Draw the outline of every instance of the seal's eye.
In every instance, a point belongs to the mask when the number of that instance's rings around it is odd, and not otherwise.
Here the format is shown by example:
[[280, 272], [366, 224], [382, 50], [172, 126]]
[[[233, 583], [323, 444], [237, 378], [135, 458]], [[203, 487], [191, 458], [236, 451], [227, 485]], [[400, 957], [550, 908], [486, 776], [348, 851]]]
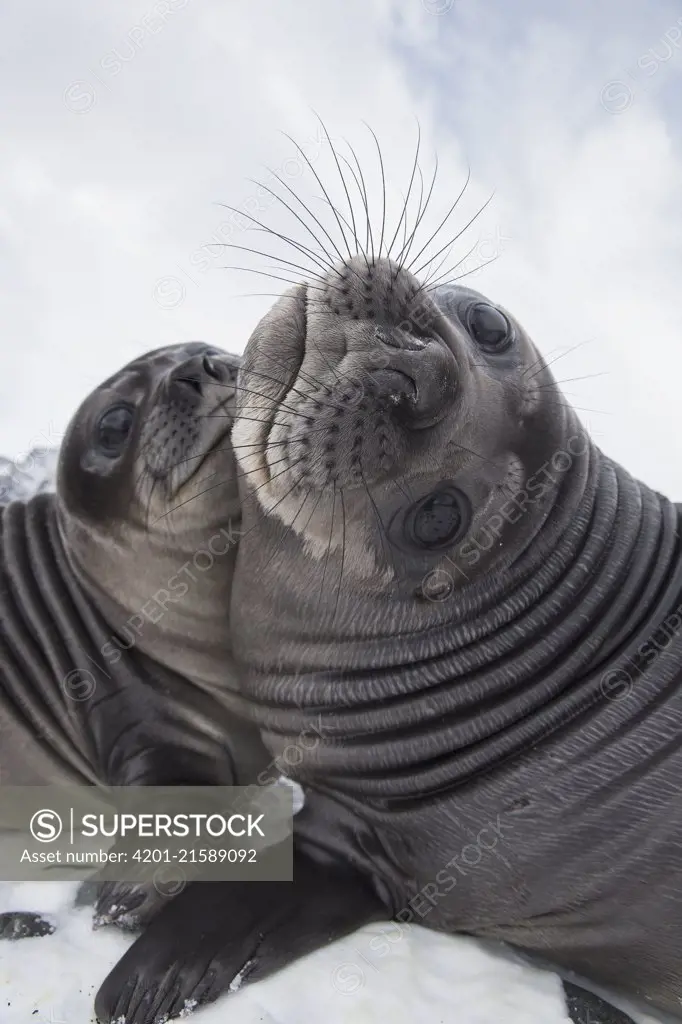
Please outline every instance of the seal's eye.
[[513, 340], [513, 329], [504, 314], [497, 308], [487, 303], [477, 303], [471, 307], [467, 319], [467, 325], [469, 332], [479, 347], [488, 352], [499, 353], [509, 348]]
[[467, 527], [469, 518], [468, 504], [463, 494], [454, 488], [449, 487], [435, 491], [414, 505], [408, 512], [404, 522], [405, 539], [413, 546], [430, 550], [442, 548], [452, 545], [460, 537]]
[[124, 448], [133, 423], [133, 413], [129, 406], [123, 405], [117, 405], [108, 409], [100, 418], [96, 428], [96, 444], [101, 453], [110, 458], [114, 458], [120, 455]]

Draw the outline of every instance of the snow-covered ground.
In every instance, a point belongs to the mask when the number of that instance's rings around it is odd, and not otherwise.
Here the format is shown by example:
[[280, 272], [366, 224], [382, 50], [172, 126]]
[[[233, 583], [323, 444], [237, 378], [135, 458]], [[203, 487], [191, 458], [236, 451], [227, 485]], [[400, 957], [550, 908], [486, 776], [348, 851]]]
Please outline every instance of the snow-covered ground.
[[[334, 1024], [374, 1024], [382, 1019], [395, 1024], [564, 1024], [568, 1021], [560, 981], [550, 973], [532, 969], [489, 953], [472, 940], [442, 936], [415, 926], [380, 959], [369, 944], [382, 925], [372, 925], [306, 958], [267, 980], [247, 987], [192, 1016], [200, 1024], [298, 1024], [310, 1020]], [[86, 1024], [94, 1019], [92, 1007], [96, 989], [131, 940], [112, 929], [92, 931], [90, 909], [72, 907], [75, 883], [43, 882], [0, 885], [0, 911], [20, 908], [44, 913], [57, 925], [54, 935], [4, 944], [0, 950], [0, 1020], [6, 1024]]]
[[[472, 939], [440, 935], [414, 925], [383, 957], [372, 951], [371, 939], [385, 926], [378, 924], [366, 927], [274, 975], [194, 1012], [195, 1024], [300, 1024], [309, 1020], [329, 1024], [479, 1024], [569, 1024], [562, 984], [554, 973], [533, 968], [487, 950]], [[1, 883], [0, 912], [19, 908], [39, 912], [55, 923], [56, 931], [50, 936], [0, 944], [0, 1021], [4, 1024], [89, 1024], [94, 1021], [93, 1002], [98, 986], [132, 940], [113, 929], [92, 930], [90, 908], [73, 908], [76, 882]], [[607, 1018], [586, 1012], [580, 1024], [607, 1024]], [[656, 1024], [656, 1019], [630, 1011], [637, 1024]]]

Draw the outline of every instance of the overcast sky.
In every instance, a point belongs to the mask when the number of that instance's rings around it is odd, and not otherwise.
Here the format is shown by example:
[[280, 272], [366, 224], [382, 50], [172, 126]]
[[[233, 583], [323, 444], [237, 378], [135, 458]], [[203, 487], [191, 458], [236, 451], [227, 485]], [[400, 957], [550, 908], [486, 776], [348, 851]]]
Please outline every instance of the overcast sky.
[[[681, 92], [682, 88], [682, 5], [651, 0], [573, 0], [569, 5], [523, 0], [401, 0], [160, 0], [144, 3], [67, 0], [38, 8], [21, 0], [3, 0], [0, 17], [0, 308], [2, 327], [0, 387], [0, 451], [15, 458], [44, 435], [56, 441], [77, 404], [98, 381], [144, 349], [185, 339], [203, 339], [240, 352], [257, 320], [273, 299], [244, 294], [281, 291], [287, 284], [224, 268], [228, 263], [263, 268], [268, 261], [205, 245], [213, 239], [259, 248], [266, 239], [218, 204], [234, 206], [311, 245], [300, 223], [248, 179], [277, 184], [268, 166], [305, 200], [333, 235], [333, 221], [316, 180], [283, 131], [297, 139], [335, 200], [340, 187], [313, 109], [321, 115], [339, 147], [351, 141], [365, 169], [376, 230], [383, 214], [376, 151], [365, 120], [379, 136], [388, 184], [388, 217], [393, 224], [410, 176], [419, 122], [426, 183], [437, 151], [439, 170], [429, 223], [432, 231], [463, 186], [469, 166], [472, 180], [448, 228], [452, 238], [494, 190], [493, 202], [456, 243], [451, 262], [468, 254], [466, 268], [499, 257], [467, 281], [514, 311], [544, 353], [576, 348], [556, 364], [557, 379], [601, 375], [564, 386], [600, 445], [647, 482], [682, 500], [680, 417], [682, 234]], [[279, 243], [271, 251], [295, 263], [299, 254]]]

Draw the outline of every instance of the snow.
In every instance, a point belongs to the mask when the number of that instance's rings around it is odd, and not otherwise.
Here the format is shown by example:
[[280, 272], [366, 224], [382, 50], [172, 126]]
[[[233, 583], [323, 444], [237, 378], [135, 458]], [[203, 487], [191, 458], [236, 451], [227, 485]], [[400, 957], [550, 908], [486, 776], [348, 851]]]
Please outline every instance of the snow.
[[[373, 951], [372, 940], [385, 926], [376, 923], [295, 963], [267, 980], [248, 985], [220, 999], [216, 1004], [193, 1011], [190, 1004], [185, 1012], [197, 1024], [225, 1024], [229, 1014], [229, 1024], [298, 1024], [307, 1019], [324, 1020], [325, 1024], [371, 1024], [384, 1018], [394, 1024], [413, 1024], [422, 1020], [434, 1024], [566, 1024], [567, 1018], [559, 979], [551, 973], [533, 969], [486, 951], [474, 940], [440, 935], [414, 926], [382, 956]], [[92, 1008], [96, 989], [132, 940], [113, 929], [92, 930], [92, 910], [72, 907], [77, 884], [62, 882], [0, 884], [0, 911], [21, 909], [42, 912], [57, 924], [54, 935], [2, 944], [0, 951], [0, 1020], [5, 1024], [86, 1024], [94, 1020]], [[374, 943], [381, 950], [385, 943]]]

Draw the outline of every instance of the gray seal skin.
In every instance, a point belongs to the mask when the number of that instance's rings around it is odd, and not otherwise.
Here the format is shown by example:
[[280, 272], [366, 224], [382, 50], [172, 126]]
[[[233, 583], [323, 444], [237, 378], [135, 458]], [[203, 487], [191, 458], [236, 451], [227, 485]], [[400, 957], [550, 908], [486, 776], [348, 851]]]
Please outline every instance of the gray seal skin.
[[[9, 504], [0, 511], [0, 782], [5, 785], [94, 784], [116, 785], [242, 785], [270, 761], [254, 727], [236, 717], [228, 604], [241, 522], [236, 470], [230, 439], [239, 358], [197, 342], [160, 348], [129, 363], [87, 396], [69, 424], [60, 452], [56, 492]], [[108, 882], [98, 889], [96, 922], [139, 928], [168, 897], [141, 885]], [[9, 914], [0, 919], [0, 935], [38, 934], [45, 923]]]
[[[190, 885], [133, 945], [99, 991], [96, 1007], [102, 1020], [155, 1021], [154, 1009], [177, 1014], [186, 1000], [207, 1001], [239, 983], [260, 979], [295, 958], [369, 921], [391, 919], [374, 951], [385, 956], [410, 923], [508, 944], [562, 972], [671, 1015], [679, 1015], [682, 975], [682, 809], [678, 786], [682, 771], [682, 570], [678, 506], [634, 479], [592, 444], [526, 333], [510, 313], [469, 289], [448, 286], [429, 292], [403, 267], [358, 256], [281, 298], [261, 321], [248, 343], [239, 377], [251, 412], [240, 393], [233, 439], [244, 474], [240, 480], [244, 529], [232, 594], [232, 630], [250, 714], [273, 756], [291, 749], [289, 774], [305, 786], [306, 804], [294, 822], [296, 851], [294, 886]], [[317, 743], [301, 740], [314, 727]]]

